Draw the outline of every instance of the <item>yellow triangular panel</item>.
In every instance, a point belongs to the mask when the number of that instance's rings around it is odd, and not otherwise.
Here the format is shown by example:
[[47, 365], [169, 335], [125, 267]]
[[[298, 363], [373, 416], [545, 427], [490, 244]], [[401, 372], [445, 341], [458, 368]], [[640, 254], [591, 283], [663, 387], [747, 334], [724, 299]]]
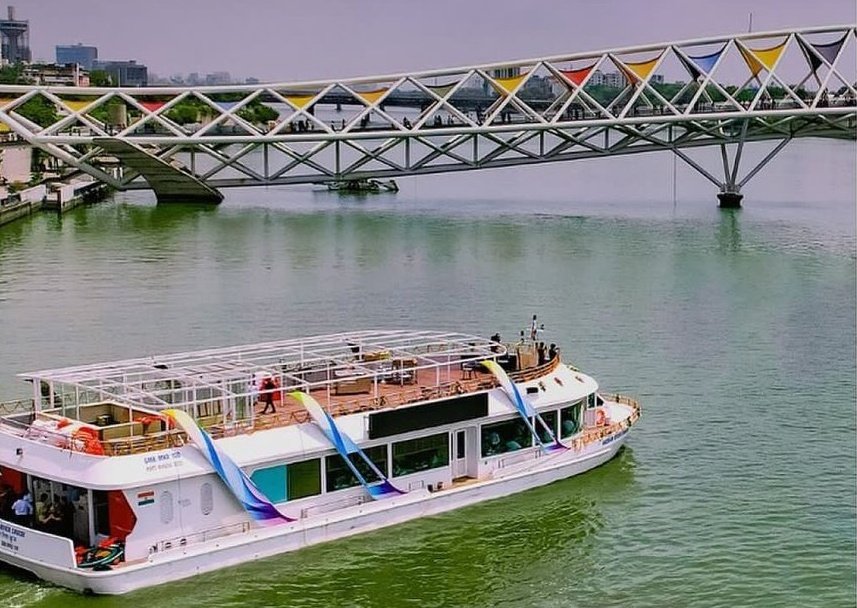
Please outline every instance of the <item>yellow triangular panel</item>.
[[522, 75], [505, 78], [495, 78], [494, 81], [499, 85], [498, 92], [502, 94], [509, 94], [526, 78], [527, 74], [520, 74]]
[[1, 121], [0, 122], [0, 133], [7, 133], [11, 131], [11, 128], [5, 123]]
[[757, 60], [752, 52], [747, 51], [743, 48], [739, 48], [741, 54], [745, 61], [753, 76], [757, 76], [759, 72], [763, 69], [763, 65]]
[[92, 104], [94, 100], [86, 100], [82, 101], [78, 100], [63, 100], [63, 104], [67, 107], [74, 112], [78, 112], [84, 108]]
[[306, 105], [316, 97], [315, 95], [290, 95], [285, 97], [290, 103], [299, 109], [303, 109]]
[[776, 47], [770, 49], [760, 50], [753, 50], [753, 53], [764, 66], [769, 70], [771, 70], [779, 58], [786, 44], [784, 43]]
[[379, 99], [390, 89], [387, 88], [372, 91], [362, 92], [357, 93], [363, 100], [370, 104], [374, 103]]
[[738, 47], [753, 76], [757, 76], [759, 72], [763, 69], [771, 70], [779, 58], [787, 42], [783, 42], [782, 44], [765, 49], [746, 49], [743, 47]]
[[641, 81], [646, 80], [649, 76], [660, 58], [659, 56], [651, 60], [645, 62], [629, 63], [625, 64], [632, 74]]

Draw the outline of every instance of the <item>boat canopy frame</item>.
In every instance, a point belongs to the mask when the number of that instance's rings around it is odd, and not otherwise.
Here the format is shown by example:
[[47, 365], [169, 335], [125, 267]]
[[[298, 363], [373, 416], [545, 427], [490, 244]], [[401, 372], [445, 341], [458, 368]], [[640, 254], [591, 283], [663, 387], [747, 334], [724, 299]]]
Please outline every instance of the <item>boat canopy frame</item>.
[[[159, 355], [116, 361], [22, 373], [18, 377], [33, 383], [34, 407], [36, 411], [77, 406], [100, 401], [158, 411], [169, 408], [181, 409], [197, 417], [202, 404], [217, 401], [234, 404], [240, 399], [246, 400], [258, 395], [257, 380], [266, 376], [279, 380], [279, 389], [294, 390], [331, 389], [337, 382], [369, 378], [375, 387], [390, 376], [392, 370], [385, 362], [395, 360], [408, 361], [406, 372], [436, 370], [435, 385], [441, 385], [442, 370], [465, 363], [478, 365], [480, 361], [501, 359], [508, 353], [506, 346], [482, 337], [462, 333], [421, 330], [364, 330], [285, 340]], [[73, 395], [72, 403], [68, 403], [68, 395]]]

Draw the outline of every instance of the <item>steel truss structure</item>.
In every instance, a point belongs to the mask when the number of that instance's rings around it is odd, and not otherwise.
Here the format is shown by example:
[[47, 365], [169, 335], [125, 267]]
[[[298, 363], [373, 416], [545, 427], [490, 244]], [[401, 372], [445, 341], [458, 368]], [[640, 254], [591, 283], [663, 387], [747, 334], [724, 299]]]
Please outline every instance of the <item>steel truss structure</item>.
[[[83, 403], [104, 400], [134, 406], [158, 409], [177, 407], [193, 413], [204, 401], [245, 399], [258, 389], [252, 387], [262, 377], [276, 378], [279, 386], [305, 391], [332, 386], [343, 379], [369, 379], [376, 385], [395, 371], [394, 360], [406, 361], [409, 372], [421, 371], [438, 385], [448, 377], [450, 368], [457, 368], [463, 363], [474, 364], [504, 356], [507, 351], [505, 346], [474, 335], [424, 330], [366, 330], [156, 356], [19, 374], [20, 378], [33, 382], [36, 407], [55, 407], [54, 395], [60, 395], [62, 403]], [[49, 403], [44, 403], [41, 393], [43, 384], [49, 388]]]
[[[0, 86], [0, 126], [44, 151], [67, 170], [88, 173], [118, 189], [149, 188], [155, 177], [131, 168], [108, 142], [120, 142], [159, 160], [159, 166], [214, 187], [334, 182], [469, 170], [669, 150], [727, 193], [735, 193], [796, 136], [854, 139], [857, 120], [857, 29], [852, 25], [736, 35], [451, 69], [331, 81], [189, 88], [59, 88]], [[775, 146], [741, 177], [738, 173], [745, 142], [774, 141]], [[724, 177], [690, 157], [690, 148], [720, 145]], [[35, 103], [54, 109], [50, 118], [41, 120], [28, 110]]]

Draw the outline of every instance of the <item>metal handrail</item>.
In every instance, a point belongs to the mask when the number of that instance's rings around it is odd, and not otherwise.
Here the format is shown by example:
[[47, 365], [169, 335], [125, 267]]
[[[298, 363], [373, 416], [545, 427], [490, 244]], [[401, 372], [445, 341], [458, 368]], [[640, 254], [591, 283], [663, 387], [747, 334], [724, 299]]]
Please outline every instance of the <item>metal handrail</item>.
[[582, 447], [629, 428], [639, 420], [642, 410], [638, 401], [630, 397], [616, 393], [612, 395], [605, 395], [606, 399], [613, 402], [628, 406], [632, 408], [632, 412], [630, 416], [620, 421], [601, 426], [585, 427], [581, 434], [581, 437], [575, 440], [577, 447]]
[[149, 555], [177, 548], [182, 548], [192, 544], [204, 543], [209, 540], [239, 534], [245, 534], [250, 531], [252, 526], [250, 521], [245, 521], [237, 523], [204, 530], [185, 535], [162, 540], [151, 546], [149, 550]]
[[4, 402], [0, 402], [0, 415], [5, 415], [19, 413], [23, 413], [27, 411], [32, 411], [34, 408], [33, 399], [19, 399]]
[[[415, 386], [391, 395], [358, 399], [332, 407], [331, 415], [336, 416], [400, 407], [423, 401], [441, 399], [459, 395], [489, 390], [497, 386], [496, 378], [489, 375], [427, 387]], [[142, 453], [183, 446], [187, 441], [186, 433], [177, 429], [168, 429], [164, 431], [98, 441], [104, 456], [119, 456]], [[225, 424], [219, 423], [210, 426], [206, 430], [214, 439], [249, 434], [256, 431], [305, 423], [309, 421], [309, 416], [304, 410], [277, 413], [269, 416], [239, 419]], [[24, 438], [52, 444], [57, 448], [97, 455], [101, 455], [66, 434], [42, 428], [34, 429], [31, 424], [7, 418], [0, 418], [0, 432], [5, 431]], [[525, 382], [551, 373], [561, 364], [558, 356], [545, 364], [508, 373], [514, 382]], [[13, 403], [26, 405], [32, 413], [32, 401], [21, 400]], [[19, 407], [16, 411], [24, 414], [28, 411]]]

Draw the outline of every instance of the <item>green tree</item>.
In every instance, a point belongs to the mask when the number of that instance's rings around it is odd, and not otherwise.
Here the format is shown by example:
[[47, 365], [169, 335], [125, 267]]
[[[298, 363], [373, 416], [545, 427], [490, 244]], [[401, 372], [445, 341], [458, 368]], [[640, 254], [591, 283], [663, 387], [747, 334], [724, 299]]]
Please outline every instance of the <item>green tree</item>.
[[90, 85], [94, 87], [109, 87], [114, 86], [110, 74], [104, 70], [94, 70], [90, 72]]
[[237, 115], [241, 118], [249, 122], [258, 124], [278, 119], [279, 115], [277, 111], [261, 102], [260, 100], [254, 99], [245, 106], [238, 110]]
[[46, 127], [52, 124], [58, 120], [57, 109], [55, 105], [44, 97], [37, 95], [16, 108], [13, 111], [28, 119], [42, 127]]
[[23, 84], [23, 67], [19, 64], [11, 65], [0, 68], [0, 84]]
[[166, 113], [166, 117], [176, 123], [181, 125], [198, 122], [204, 117], [213, 115], [213, 109], [201, 100], [197, 98], [185, 98], [174, 106]]

